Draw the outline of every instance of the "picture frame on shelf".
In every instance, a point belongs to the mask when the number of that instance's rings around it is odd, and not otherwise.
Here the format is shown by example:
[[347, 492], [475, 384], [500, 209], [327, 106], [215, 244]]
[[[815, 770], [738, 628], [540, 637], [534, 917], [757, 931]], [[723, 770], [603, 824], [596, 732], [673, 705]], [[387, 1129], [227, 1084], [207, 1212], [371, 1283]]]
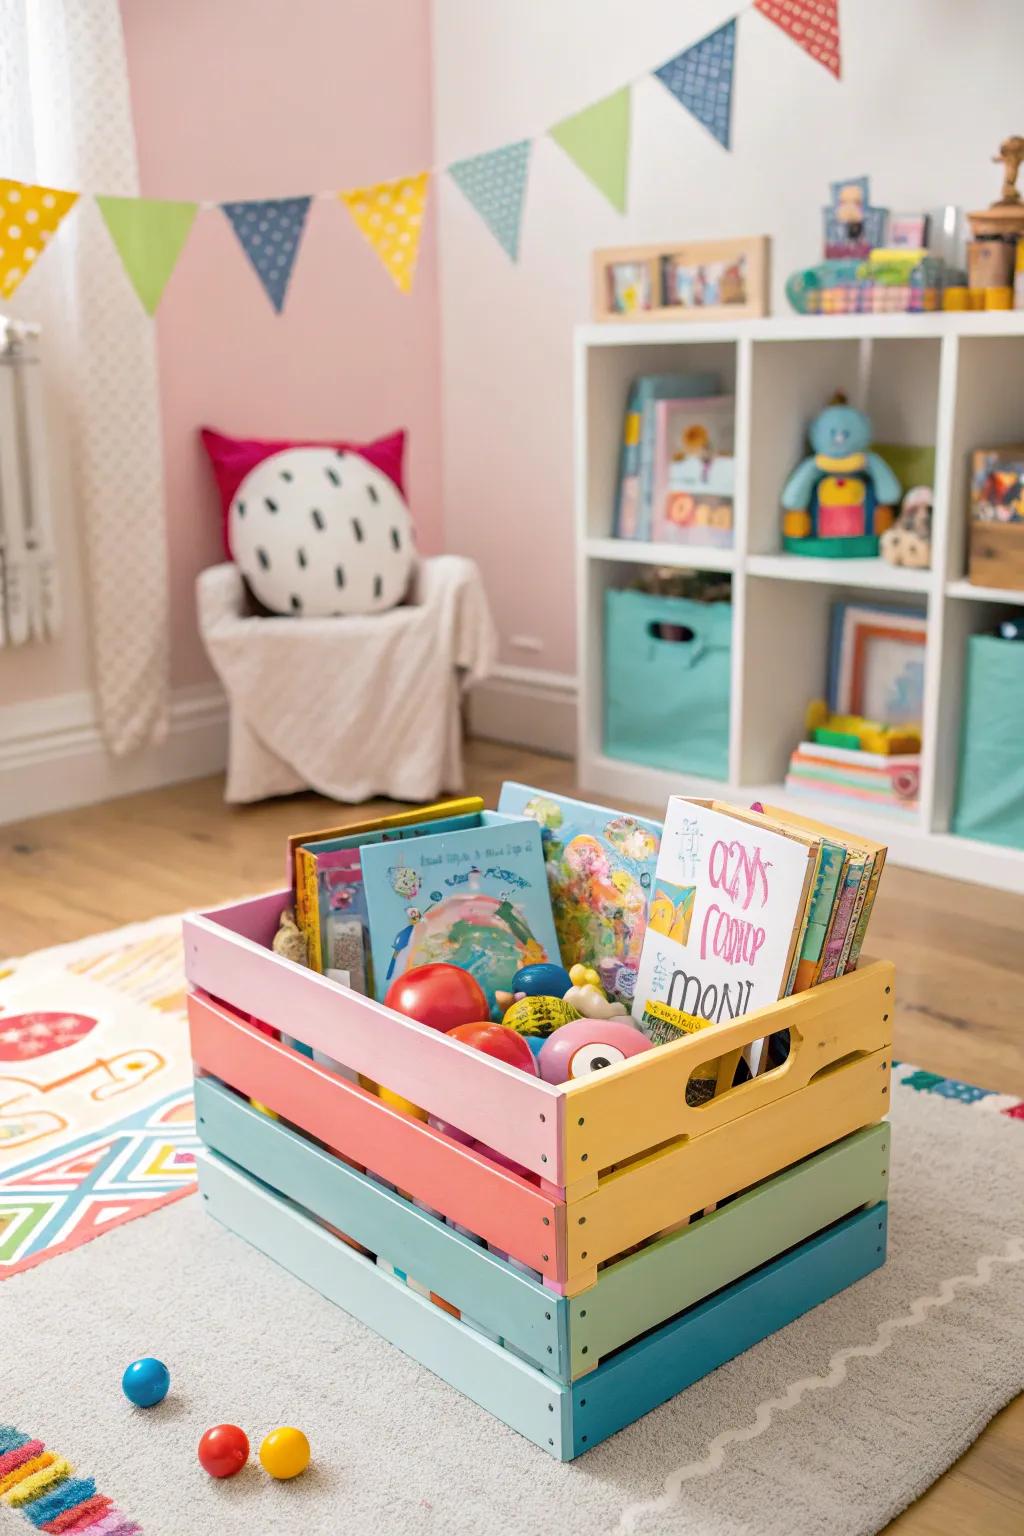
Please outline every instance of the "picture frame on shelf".
[[596, 321], [707, 321], [760, 317], [768, 313], [770, 239], [765, 235], [726, 240], [664, 243], [597, 250], [593, 259], [593, 311]]
[[852, 603], [841, 603], [834, 605], [831, 631], [829, 691], [831, 708], [840, 715], [860, 716], [887, 724], [906, 724], [920, 720], [923, 712], [923, 690], [927, 619], [925, 612]]

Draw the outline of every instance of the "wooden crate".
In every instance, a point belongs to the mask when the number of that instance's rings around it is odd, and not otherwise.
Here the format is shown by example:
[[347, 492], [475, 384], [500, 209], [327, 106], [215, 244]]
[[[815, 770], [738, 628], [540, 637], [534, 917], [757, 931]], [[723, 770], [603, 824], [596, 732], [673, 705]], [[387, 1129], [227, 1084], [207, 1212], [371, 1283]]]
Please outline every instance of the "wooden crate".
[[[570, 1458], [883, 1261], [889, 1137], [887, 1124], [893, 973], [884, 963], [568, 1085], [535, 1080], [275, 955], [267, 947], [287, 892], [185, 920], [198, 1128], [209, 1149], [200, 1172], [202, 1192], [220, 1219], [554, 1454]], [[686, 1104], [685, 1085], [696, 1066], [783, 1028], [791, 1034], [785, 1064], [700, 1106]], [[249, 1015], [304, 1042], [479, 1138], [527, 1170], [525, 1177], [402, 1112], [256, 1027]], [[397, 1280], [338, 1233], [407, 1275], [425, 1295]], [[463, 1322], [431, 1302], [429, 1292], [463, 1315]], [[249, 1098], [271, 1108], [278, 1120], [252, 1109]]]

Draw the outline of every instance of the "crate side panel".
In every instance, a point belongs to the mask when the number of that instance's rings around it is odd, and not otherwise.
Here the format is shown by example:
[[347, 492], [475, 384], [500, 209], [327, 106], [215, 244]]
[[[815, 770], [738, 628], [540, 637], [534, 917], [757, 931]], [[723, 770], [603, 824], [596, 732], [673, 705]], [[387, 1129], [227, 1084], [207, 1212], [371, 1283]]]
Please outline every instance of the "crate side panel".
[[591, 1280], [594, 1266], [671, 1225], [766, 1178], [847, 1135], [880, 1120], [889, 1109], [890, 1055], [884, 1050], [837, 1067], [811, 1083], [796, 1096], [787, 1096], [693, 1139], [672, 1146], [603, 1177], [597, 1190], [566, 1206], [569, 1294]]
[[624, 1351], [572, 1386], [574, 1453], [581, 1454], [689, 1386], [702, 1377], [884, 1264], [888, 1208], [884, 1203], [854, 1215], [718, 1294]]
[[269, 1118], [210, 1078], [199, 1078], [195, 1085], [197, 1129], [205, 1144], [247, 1172], [386, 1259], [486, 1327], [520, 1348], [540, 1369], [567, 1376], [564, 1313], [568, 1304], [482, 1247], [280, 1123]]
[[[818, 1071], [854, 1052], [872, 1052], [890, 1043], [894, 1005], [894, 967], [878, 961], [850, 975], [786, 999], [734, 1021], [716, 1025], [569, 1086], [565, 1093], [566, 1184], [570, 1184], [587, 1169], [601, 1169], [681, 1135], [696, 1137], [801, 1090]], [[784, 1028], [791, 1032], [790, 1055], [781, 1067], [724, 1092], [699, 1107], [686, 1104], [685, 1088], [691, 1072], [699, 1065]]]
[[200, 1155], [200, 1188], [209, 1211], [228, 1228], [503, 1421], [554, 1456], [562, 1457], [562, 1401], [568, 1390], [461, 1323], [351, 1249], [291, 1205], [210, 1152]]
[[323, 1052], [467, 1132], [553, 1183], [563, 1185], [560, 1142], [556, 1120], [558, 1089], [440, 1034], [275, 953], [261, 942], [273, 900], [287, 905], [288, 892], [230, 908], [223, 914], [196, 915], [184, 921], [186, 973], [191, 985]]
[[596, 1286], [570, 1299], [569, 1316], [573, 1377], [592, 1369], [603, 1357], [765, 1263], [858, 1208], [886, 1200], [891, 1130], [887, 1123], [859, 1131], [734, 1200], [712, 1214], [601, 1272]]
[[491, 1163], [481, 1155], [453, 1141], [234, 1017], [231, 1013], [193, 994], [188, 1000], [193, 1059], [202, 1070], [270, 1108], [282, 1118], [297, 1125], [336, 1152], [366, 1167], [549, 1277], [556, 1280], [556, 1252], [545, 1242], [561, 1209], [551, 1198], [522, 1178]]

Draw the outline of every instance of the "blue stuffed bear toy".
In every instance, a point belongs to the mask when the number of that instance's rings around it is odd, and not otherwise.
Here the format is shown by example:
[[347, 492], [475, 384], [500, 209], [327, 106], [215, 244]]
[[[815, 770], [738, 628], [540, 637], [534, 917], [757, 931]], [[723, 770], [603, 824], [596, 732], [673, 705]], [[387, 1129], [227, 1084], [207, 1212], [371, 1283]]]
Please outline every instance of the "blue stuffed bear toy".
[[847, 404], [840, 394], [815, 419], [808, 434], [813, 452], [789, 476], [782, 493], [783, 519], [783, 549], [790, 553], [841, 558], [878, 556], [880, 535], [892, 524], [900, 495], [900, 484], [889, 465], [879, 455], [870, 451], [872, 431], [868, 416]]

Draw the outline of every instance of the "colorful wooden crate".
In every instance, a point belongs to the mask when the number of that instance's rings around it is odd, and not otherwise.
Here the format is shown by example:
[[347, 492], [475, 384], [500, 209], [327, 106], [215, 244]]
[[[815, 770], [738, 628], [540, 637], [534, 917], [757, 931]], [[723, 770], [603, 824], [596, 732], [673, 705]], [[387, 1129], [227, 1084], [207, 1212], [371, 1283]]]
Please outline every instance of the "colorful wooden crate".
[[[549, 1451], [568, 1460], [884, 1261], [889, 1143], [888, 1107], [893, 971], [883, 963], [571, 1084], [554, 1086], [526, 1076], [273, 954], [267, 947], [288, 894], [284, 892], [185, 920], [198, 1128], [207, 1146], [199, 1180], [212, 1214]], [[708, 1054], [737, 1058], [746, 1044], [778, 1029], [790, 1031], [790, 1052], [783, 1066], [697, 1107], [686, 1103], [686, 1083]], [[469, 1132], [536, 1176], [524, 1177], [403, 1112], [255, 1026], [250, 1014]], [[411, 1279], [415, 1289], [373, 1261], [373, 1254]], [[251, 1107], [250, 1098], [272, 1109], [275, 1120]]]

